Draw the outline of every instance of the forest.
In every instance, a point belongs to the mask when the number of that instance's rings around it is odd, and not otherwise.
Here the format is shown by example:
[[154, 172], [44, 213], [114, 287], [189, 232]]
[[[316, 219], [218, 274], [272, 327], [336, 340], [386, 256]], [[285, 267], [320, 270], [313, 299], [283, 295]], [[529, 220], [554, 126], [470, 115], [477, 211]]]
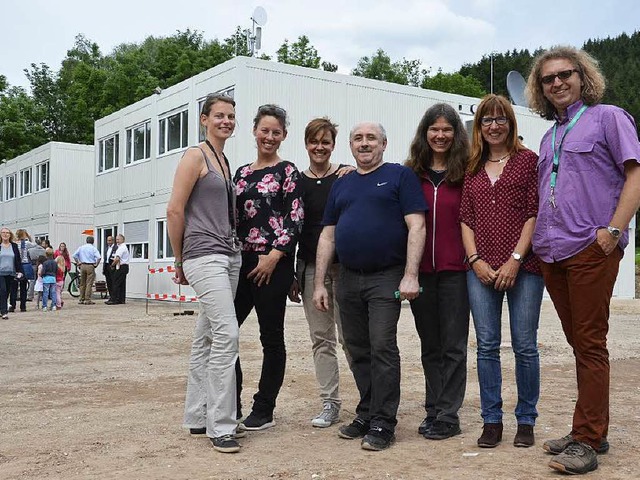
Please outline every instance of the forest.
[[[32, 63], [25, 71], [30, 90], [8, 84], [5, 76], [0, 73], [0, 159], [6, 161], [50, 141], [93, 144], [94, 121], [150, 95], [157, 86], [164, 89], [237, 56], [250, 56], [246, 33], [238, 26], [231, 35], [223, 40], [206, 40], [199, 31], [179, 31], [168, 37], [148, 37], [140, 43], [121, 44], [108, 54], [103, 54], [96, 43], [82, 35], [77, 36], [73, 45], [56, 71], [48, 65]], [[494, 92], [508, 96], [505, 77], [509, 71], [516, 70], [527, 77], [532, 60], [539, 51], [517, 50], [484, 55], [477, 63], [465, 64], [455, 73], [434, 72], [423, 67], [420, 60], [402, 58], [394, 61], [383, 49], [378, 49], [370, 55], [360, 58], [350, 74], [359, 76], [429, 89], [477, 97], [481, 97], [490, 91], [490, 73], [492, 59], [494, 72]], [[618, 105], [640, 120], [640, 31], [630, 35], [622, 34], [614, 38], [587, 40], [582, 47], [598, 59], [607, 80], [607, 88], [603, 102]], [[336, 65], [321, 58], [307, 36], [302, 34], [295, 42], [284, 41], [276, 53], [276, 59], [262, 54], [262, 59], [336, 72]]]

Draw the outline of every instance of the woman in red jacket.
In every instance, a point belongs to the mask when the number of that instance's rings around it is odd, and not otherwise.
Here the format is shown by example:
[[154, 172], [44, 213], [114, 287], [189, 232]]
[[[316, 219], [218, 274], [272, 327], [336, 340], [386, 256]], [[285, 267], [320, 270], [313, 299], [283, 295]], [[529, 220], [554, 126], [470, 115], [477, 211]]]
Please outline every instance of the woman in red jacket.
[[465, 253], [462, 241], [459, 217], [463, 181], [469, 153], [468, 137], [461, 120], [456, 111], [449, 105], [441, 103], [428, 108], [420, 122], [410, 148], [410, 155], [406, 163], [420, 178], [423, 191], [429, 207], [426, 226], [427, 231], [425, 247], [420, 268], [420, 284], [424, 292], [410, 304], [421, 343], [421, 356], [426, 382], [425, 418], [417, 429], [427, 439], [440, 440], [461, 434], [458, 413], [465, 395], [467, 346], [469, 323], [469, 308], [466, 279]]

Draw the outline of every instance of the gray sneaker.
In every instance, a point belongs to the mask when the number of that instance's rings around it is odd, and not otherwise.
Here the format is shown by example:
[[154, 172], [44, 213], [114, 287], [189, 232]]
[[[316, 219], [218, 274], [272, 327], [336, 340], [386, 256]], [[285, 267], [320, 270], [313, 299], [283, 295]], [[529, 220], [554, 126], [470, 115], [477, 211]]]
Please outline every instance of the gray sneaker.
[[323, 407], [323, 411], [311, 421], [313, 427], [324, 428], [329, 427], [333, 424], [339, 422], [339, 417], [340, 407], [333, 403], [329, 402], [325, 402]]
[[598, 468], [597, 454], [592, 447], [584, 443], [573, 441], [564, 449], [563, 452], [557, 455], [550, 461], [549, 466], [552, 469], [571, 474], [585, 474]]
[[[562, 453], [565, 449], [573, 440], [571, 433], [559, 439], [548, 440], [544, 442], [543, 447], [545, 451], [556, 455]], [[596, 451], [599, 454], [606, 454], [609, 450], [610, 446], [608, 441], [606, 437], [603, 437], [600, 446]]]

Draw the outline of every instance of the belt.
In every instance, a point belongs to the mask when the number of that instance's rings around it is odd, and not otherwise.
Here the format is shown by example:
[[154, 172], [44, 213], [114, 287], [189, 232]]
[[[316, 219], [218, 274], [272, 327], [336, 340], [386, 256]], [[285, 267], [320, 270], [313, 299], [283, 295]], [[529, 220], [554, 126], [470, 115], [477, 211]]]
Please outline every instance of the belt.
[[343, 263], [343, 268], [348, 271], [359, 274], [363, 275], [364, 274], [373, 274], [389, 270], [395, 268], [402, 267], [402, 265], [397, 265], [387, 266], [382, 268], [376, 269], [357, 269], [346, 267]]
[[89, 263], [81, 262], [82, 265], [91, 265], [95, 266], [95, 263]]

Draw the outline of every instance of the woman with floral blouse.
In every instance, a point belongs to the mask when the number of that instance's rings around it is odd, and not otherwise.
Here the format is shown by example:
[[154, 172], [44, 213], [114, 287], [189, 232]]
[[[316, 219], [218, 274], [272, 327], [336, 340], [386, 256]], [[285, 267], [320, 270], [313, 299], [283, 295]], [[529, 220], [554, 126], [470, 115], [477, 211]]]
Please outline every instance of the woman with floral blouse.
[[501, 361], [501, 323], [503, 299], [507, 297], [511, 343], [515, 358], [515, 372], [517, 392], [515, 415], [517, 422], [517, 432], [513, 442], [515, 447], [531, 447], [534, 443], [534, 432], [540, 388], [540, 369], [537, 339], [541, 301], [544, 287], [538, 259], [531, 251], [531, 242], [538, 210], [537, 165], [538, 156], [523, 146], [518, 136], [515, 114], [511, 104], [505, 97], [491, 94], [486, 96], [477, 107], [473, 125], [472, 148], [463, 187], [460, 215], [463, 242], [468, 262], [467, 285], [477, 342], [477, 366], [483, 423], [483, 433], [477, 442], [479, 447], [494, 448], [501, 442], [503, 430], [503, 411]]
[[[254, 307], [257, 314], [263, 351], [262, 372], [252, 411], [239, 427], [248, 430], [261, 430], [274, 426], [273, 415], [277, 396], [283, 382], [286, 359], [284, 339], [284, 320], [287, 295], [293, 280], [295, 245], [302, 226], [304, 214], [299, 181], [299, 172], [293, 163], [281, 159], [277, 153], [280, 145], [287, 135], [287, 116], [285, 110], [275, 105], [264, 105], [259, 108], [253, 124], [253, 130], [257, 148], [257, 160], [239, 168], [234, 177], [236, 188], [238, 216], [238, 235], [242, 243], [242, 266], [235, 301], [236, 315], [240, 326]], [[238, 412], [240, 412], [240, 398], [242, 382], [242, 373], [239, 360], [237, 364], [238, 400]]]

